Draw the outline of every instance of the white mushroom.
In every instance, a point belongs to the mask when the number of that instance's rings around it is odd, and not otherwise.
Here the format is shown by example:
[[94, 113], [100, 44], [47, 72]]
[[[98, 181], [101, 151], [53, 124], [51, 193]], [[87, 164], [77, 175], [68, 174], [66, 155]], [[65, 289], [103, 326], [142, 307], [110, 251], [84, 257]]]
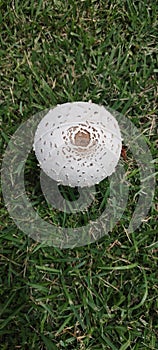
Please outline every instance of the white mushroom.
[[113, 173], [120, 157], [122, 143], [120, 130], [116, 119], [102, 106], [89, 102], [73, 102], [59, 105], [49, 111], [39, 124], [35, 134], [34, 143], [34, 149], [40, 165], [44, 172], [51, 178], [57, 181], [59, 184], [68, 185], [72, 187], [79, 186], [77, 187], [91, 186], [98, 183], [106, 177]]

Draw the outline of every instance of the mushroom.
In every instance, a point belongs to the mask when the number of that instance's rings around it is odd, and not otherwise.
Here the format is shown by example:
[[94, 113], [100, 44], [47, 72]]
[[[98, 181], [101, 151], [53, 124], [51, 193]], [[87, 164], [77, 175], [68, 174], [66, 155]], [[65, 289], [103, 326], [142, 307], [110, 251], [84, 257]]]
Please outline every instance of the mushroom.
[[119, 160], [122, 146], [121, 135], [117, 121], [105, 107], [89, 102], [73, 102], [59, 105], [49, 111], [41, 121], [37, 128], [34, 139], [34, 148], [36, 156], [43, 171], [51, 178], [60, 184], [75, 187], [91, 186], [98, 183], [105, 178], [113, 173]]

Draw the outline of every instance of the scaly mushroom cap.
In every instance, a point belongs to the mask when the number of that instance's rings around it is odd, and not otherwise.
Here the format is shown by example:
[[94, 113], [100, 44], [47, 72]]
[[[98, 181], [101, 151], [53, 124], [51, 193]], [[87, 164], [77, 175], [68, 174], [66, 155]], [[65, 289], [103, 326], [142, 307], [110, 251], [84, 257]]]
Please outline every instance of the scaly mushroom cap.
[[73, 102], [59, 105], [49, 111], [39, 124], [35, 134], [34, 143], [34, 149], [38, 160], [41, 167], [46, 174], [60, 184], [67, 185], [74, 187], [77, 186], [82, 187], [87, 186], [91, 186], [98, 183], [106, 177], [110, 175], [114, 172], [119, 159], [122, 146], [121, 135], [117, 120], [102, 106], [89, 102]]

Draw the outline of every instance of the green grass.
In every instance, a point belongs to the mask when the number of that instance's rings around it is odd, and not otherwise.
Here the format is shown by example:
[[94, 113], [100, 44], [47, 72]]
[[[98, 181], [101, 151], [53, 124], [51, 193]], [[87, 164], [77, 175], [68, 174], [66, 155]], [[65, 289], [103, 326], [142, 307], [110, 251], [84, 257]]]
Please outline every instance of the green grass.
[[[131, 184], [127, 208], [111, 234], [88, 246], [72, 249], [62, 250], [37, 243], [19, 231], [7, 212], [2, 198], [0, 225], [0, 350], [26, 349], [53, 350], [63, 349], [98, 350], [131, 350], [158, 349], [158, 293], [157, 254], [158, 250], [157, 231], [157, 193], [150, 210], [141, 227], [129, 236], [126, 231], [135, 205], [134, 195], [139, 191], [139, 177], [136, 172], [133, 158], [127, 148], [127, 158], [125, 166], [129, 174]], [[157, 114], [158, 32], [158, 7], [155, 1], [147, 0], [142, 1], [122, 0], [95, 1], [91, 0], [77, 1], [44, 0], [38, 1], [0, 0], [0, 73], [1, 77], [0, 90], [0, 113], [2, 134], [0, 147], [3, 154], [11, 136], [21, 123], [36, 113], [59, 103], [81, 100], [107, 105], [125, 115], [139, 128], [145, 137], [154, 160], [157, 154], [156, 119]], [[50, 212], [35, 186], [38, 171], [34, 158], [30, 155], [27, 162], [26, 179], [27, 186], [27, 172], [31, 174], [31, 180], [28, 186], [29, 195], [41, 216], [49, 218]], [[51, 215], [54, 224], [74, 226], [90, 218], [72, 214], [63, 218], [61, 213], [54, 211]], [[105, 200], [104, 181], [98, 188], [97, 200], [89, 215], [99, 215], [104, 208]]]

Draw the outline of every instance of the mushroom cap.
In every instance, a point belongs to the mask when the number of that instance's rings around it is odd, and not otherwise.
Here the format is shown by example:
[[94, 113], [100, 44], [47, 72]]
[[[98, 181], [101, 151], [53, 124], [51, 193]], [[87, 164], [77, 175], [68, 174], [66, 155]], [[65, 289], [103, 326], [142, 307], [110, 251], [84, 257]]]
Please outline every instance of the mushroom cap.
[[34, 139], [34, 148], [36, 156], [43, 171], [51, 178], [55, 180], [60, 184], [73, 187], [78, 186], [78, 187], [91, 186], [98, 183], [106, 177], [112, 175], [119, 160], [122, 146], [122, 141], [119, 126], [117, 121], [105, 107], [89, 102], [73, 102], [59, 105], [49, 111], [41, 121], [37, 128]]

